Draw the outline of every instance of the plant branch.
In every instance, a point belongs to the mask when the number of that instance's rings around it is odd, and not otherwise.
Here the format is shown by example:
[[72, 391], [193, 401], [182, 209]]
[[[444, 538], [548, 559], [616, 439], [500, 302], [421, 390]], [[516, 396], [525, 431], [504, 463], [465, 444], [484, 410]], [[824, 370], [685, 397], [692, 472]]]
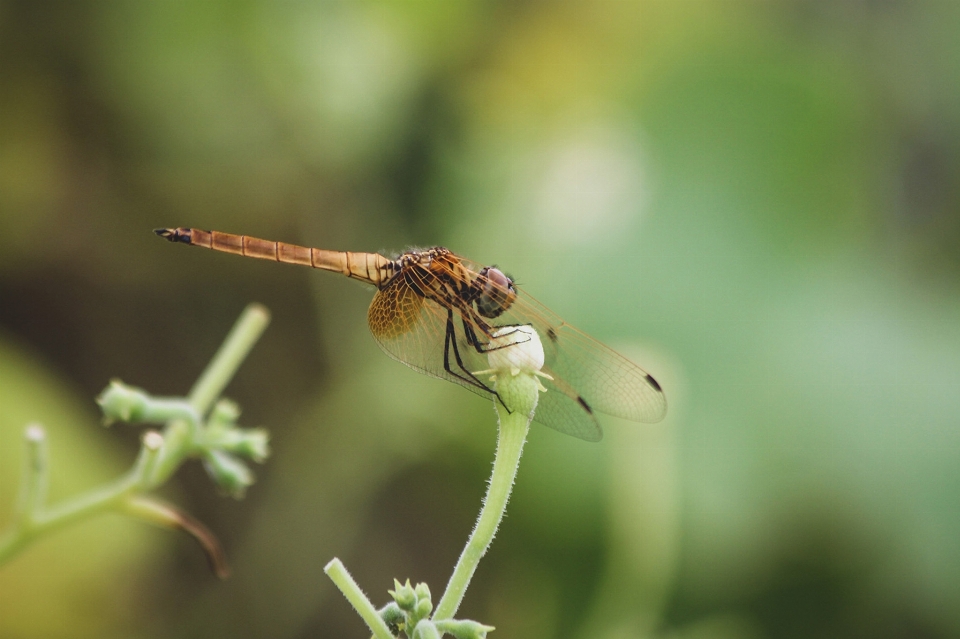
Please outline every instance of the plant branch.
[[325, 566], [324, 571], [336, 585], [366, 623], [377, 639], [396, 639], [381, 617], [379, 613], [360, 588], [339, 559], [335, 558]]
[[[437, 621], [452, 619], [458, 610], [471, 579], [479, 563], [491, 544], [504, 514], [516, 475], [522, 451], [533, 415], [533, 409], [508, 411], [500, 402], [495, 400], [499, 423], [498, 444], [491, 477], [478, 521], [458, 561], [444, 593], [436, 608], [433, 619]], [[510, 380], [511, 385], [524, 385], [517, 394], [526, 395], [525, 399], [532, 398], [532, 406], [536, 405], [538, 386], [533, 376], [521, 375]], [[497, 392], [505, 392], [506, 383], [500, 382]]]
[[198, 413], [202, 415], [206, 414], [235, 374], [240, 365], [263, 333], [270, 321], [269, 311], [261, 304], [250, 304], [246, 308], [208, 365], [190, 391], [187, 397]]
[[14, 519], [14, 525], [23, 528], [29, 528], [43, 507], [46, 497], [49, 473], [46, 439], [46, 435], [43, 429], [38, 425], [34, 424], [27, 427], [24, 436], [25, 446], [20, 493]]
[[[240, 481], [221, 473], [213, 478], [221, 484], [233, 479], [233, 494], [238, 494], [254, 479], [237, 455], [262, 462], [267, 453], [267, 434], [263, 431], [238, 429], [234, 423], [239, 411], [217, 416], [216, 439], [207, 442], [202, 417], [209, 411], [269, 322], [269, 312], [260, 304], [251, 304], [245, 310], [191, 391], [188, 399], [155, 398], [138, 389], [113, 381], [98, 399], [107, 423], [116, 420], [167, 423], [162, 435], [155, 431], [145, 432], [135, 465], [122, 477], [51, 507], [44, 506], [48, 471], [45, 434], [39, 426], [29, 426], [25, 433], [26, 447], [19, 500], [11, 526], [0, 537], [0, 565], [42, 535], [77, 521], [105, 511], [125, 512], [143, 517], [145, 513], [161, 511], [161, 507], [141, 498], [142, 494], [164, 483], [189, 456], [220, 454]], [[198, 538], [212, 557], [209, 531], [184, 513], [177, 512], [177, 526]], [[221, 446], [228, 446], [228, 451], [221, 452]]]

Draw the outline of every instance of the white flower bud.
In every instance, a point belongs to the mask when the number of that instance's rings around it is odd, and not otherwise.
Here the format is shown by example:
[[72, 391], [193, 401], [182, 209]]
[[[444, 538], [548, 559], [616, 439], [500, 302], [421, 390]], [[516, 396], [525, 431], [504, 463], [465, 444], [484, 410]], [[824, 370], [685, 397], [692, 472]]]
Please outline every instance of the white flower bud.
[[518, 326], [507, 326], [496, 329], [493, 334], [493, 338], [488, 346], [488, 362], [491, 369], [501, 374], [508, 371], [514, 376], [522, 372], [529, 374], [534, 374], [540, 371], [544, 364], [544, 350], [538, 334], [531, 326], [520, 325]]

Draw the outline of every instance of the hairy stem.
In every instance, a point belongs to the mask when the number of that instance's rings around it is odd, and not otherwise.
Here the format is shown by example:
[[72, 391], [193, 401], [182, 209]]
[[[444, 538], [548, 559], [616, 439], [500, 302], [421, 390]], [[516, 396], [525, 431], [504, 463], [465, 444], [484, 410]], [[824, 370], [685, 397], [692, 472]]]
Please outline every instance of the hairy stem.
[[[532, 412], [517, 410], [509, 412], [497, 401], [496, 406], [500, 423], [497, 448], [493, 469], [488, 488], [477, 523], [459, 559], [445, 591], [432, 617], [436, 621], [452, 619], [457, 611], [476, 568], [492, 542], [504, 514], [516, 475], [522, 451], [532, 417]], [[537, 389], [534, 384], [531, 391], [535, 406]]]
[[325, 566], [324, 571], [336, 585], [366, 623], [377, 639], [396, 639], [376, 609], [363, 592], [339, 559], [335, 558]]

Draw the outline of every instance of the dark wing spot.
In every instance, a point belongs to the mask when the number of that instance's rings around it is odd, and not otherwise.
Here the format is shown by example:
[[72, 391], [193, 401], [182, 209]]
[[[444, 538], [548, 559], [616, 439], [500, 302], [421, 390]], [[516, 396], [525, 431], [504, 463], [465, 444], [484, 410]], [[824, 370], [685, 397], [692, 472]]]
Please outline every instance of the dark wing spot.
[[646, 378], [649, 384], [655, 388], [658, 391], [662, 392], [662, 388], [654, 378], [648, 374], [647, 373]]
[[555, 343], [558, 341], [558, 337], [556, 332], [552, 327], [548, 327], [547, 331], [547, 335], [550, 340]]
[[577, 401], [588, 413], [592, 415], [593, 414], [593, 410], [581, 396], [577, 396]]

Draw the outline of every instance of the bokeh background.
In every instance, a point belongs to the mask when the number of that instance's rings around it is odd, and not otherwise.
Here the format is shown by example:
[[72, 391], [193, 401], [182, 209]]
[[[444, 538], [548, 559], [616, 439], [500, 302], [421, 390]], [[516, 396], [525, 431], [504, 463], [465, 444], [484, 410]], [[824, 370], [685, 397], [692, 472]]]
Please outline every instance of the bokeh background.
[[272, 309], [274, 321], [228, 391], [244, 408], [244, 424], [270, 428], [274, 452], [244, 501], [220, 497], [197, 464], [189, 464], [163, 492], [219, 534], [235, 573], [226, 583], [213, 578], [191, 539], [117, 517], [102, 517], [46, 538], [0, 570], [0, 636], [13, 639], [111, 637], [367, 637], [367, 630], [321, 572], [338, 555], [379, 605], [395, 577], [428, 582], [438, 598], [479, 508], [497, 434], [491, 405], [463, 389], [418, 375], [381, 354], [364, 325], [371, 291], [336, 276], [167, 244], [149, 232], [157, 226], [198, 226], [337, 249], [386, 251], [441, 244], [482, 263], [497, 263], [551, 309], [646, 366], [666, 388], [671, 412], [663, 423], [647, 427], [605, 418], [606, 438], [592, 445], [534, 425], [505, 523], [466, 597], [461, 615], [495, 625], [498, 638], [960, 637], [960, 2], [929, 0], [627, 0], [161, 1], [59, 2], [2, 0], [0, 4], [0, 522], [13, 506], [25, 424], [40, 421], [50, 432], [54, 499], [75, 494], [128, 469], [138, 445], [137, 428], [102, 428], [93, 398], [113, 376], [161, 394], [185, 394], [245, 304], [258, 300]]

